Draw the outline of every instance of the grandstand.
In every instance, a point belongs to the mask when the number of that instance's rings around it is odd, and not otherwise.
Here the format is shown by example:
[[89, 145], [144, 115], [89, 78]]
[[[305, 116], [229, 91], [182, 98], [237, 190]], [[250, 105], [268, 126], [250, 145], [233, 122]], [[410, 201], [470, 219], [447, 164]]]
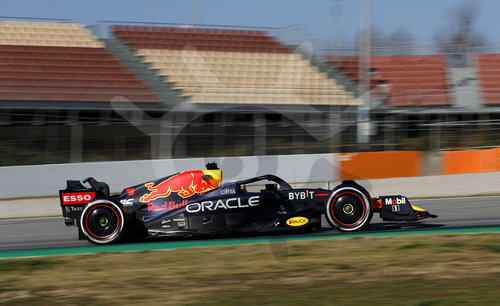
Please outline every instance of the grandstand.
[[[372, 108], [370, 112], [372, 132], [371, 143], [372, 150], [418, 150], [455, 149], [463, 147], [480, 147], [500, 144], [500, 138], [498, 132], [500, 93], [500, 67], [498, 63], [499, 54], [481, 54], [473, 56], [474, 60], [469, 67], [454, 68], [449, 66], [446, 54], [432, 55], [403, 55], [371, 56], [368, 75], [370, 82]], [[324, 61], [355, 82], [359, 82], [360, 65], [358, 56], [327, 56]]]
[[[175, 154], [182, 156], [239, 154], [267, 154], [288, 152], [286, 147], [299, 148], [294, 153], [304, 152], [304, 144], [312, 139], [298, 124], [326, 125], [326, 129], [332, 129], [331, 117], [339, 119], [342, 107], [355, 106], [359, 103], [355, 96], [298, 54], [294, 54], [272, 37], [261, 31], [181, 29], [158, 27], [133, 27], [117, 26], [113, 28], [117, 37], [136, 52], [133, 57], [146, 62], [148, 66], [135, 65], [126, 60], [127, 48], [117, 51], [109, 46], [118, 39], [100, 39], [93, 35], [82, 25], [65, 22], [0, 21], [0, 98], [2, 133], [0, 140], [0, 151], [4, 152], [3, 164], [48, 163], [88, 160], [113, 160], [157, 157], [171, 157], [171, 146], [167, 150], [160, 145], [169, 142], [175, 147]], [[175, 115], [167, 125], [160, 119], [171, 109], [175, 95], [195, 105], [248, 105], [236, 114], [231, 107], [216, 111], [199, 107]], [[119, 101], [120, 107], [134, 112], [133, 122], [115, 112], [111, 101]], [[156, 86], [150, 75], [150, 70], [164, 85]], [[164, 126], [176, 126], [177, 133], [165, 132]], [[266, 105], [266, 111], [256, 111], [256, 105]], [[328, 111], [305, 107], [303, 106], [328, 107]], [[171, 137], [167, 142], [159, 139]], [[312, 150], [325, 150], [310, 146]], [[340, 129], [336, 122], [333, 128]]]
[[104, 44], [91, 34], [81, 25], [69, 23], [15, 21], [0, 21], [0, 101], [61, 102], [85, 102], [89, 103], [102, 102], [109, 102], [113, 97], [122, 96], [132, 102], [155, 103], [160, 102], [158, 98], [139, 80], [104, 48]]
[[[500, 117], [500, 68], [497, 54], [483, 54], [475, 56], [474, 67], [449, 69], [445, 55], [422, 55], [370, 56], [371, 98], [386, 102], [370, 111], [370, 143], [360, 146], [357, 142], [358, 94], [352, 84], [359, 84], [359, 58], [355, 56], [328, 56], [323, 63], [314, 58], [310, 61], [300, 54], [291, 52], [295, 45], [282, 43], [278, 37], [259, 30], [116, 25], [110, 27], [110, 36], [99, 38], [88, 31], [83, 25], [67, 22], [0, 21], [0, 123], [2, 127], [0, 138], [0, 155], [4, 164], [56, 163], [73, 161], [112, 160], [179, 157], [278, 154], [355, 151], [362, 150], [434, 149], [446, 142], [446, 147], [459, 147], [465, 142], [459, 139], [476, 120], [486, 118], [488, 123], [480, 125], [486, 140], [492, 137], [489, 129]], [[115, 112], [115, 100], [127, 113]], [[480, 146], [481, 140], [472, 142], [468, 140], [467, 145]]]
[[[374, 56], [370, 57], [371, 81], [371, 89], [375, 88], [378, 84], [388, 84], [390, 88], [390, 95], [387, 102], [387, 106], [392, 107], [425, 106], [449, 106], [451, 102], [446, 59], [444, 55], [400, 55], [396, 56]], [[325, 61], [336, 67], [343, 73], [348, 75], [353, 81], [359, 81], [359, 57], [355, 56], [328, 56]]]
[[475, 56], [475, 64], [477, 72], [479, 77], [482, 96], [483, 103], [486, 105], [500, 105], [500, 54], [479, 54]]
[[112, 30], [116, 36], [143, 58], [143, 62], [148, 63], [164, 81], [172, 84], [174, 89], [181, 91], [181, 96], [186, 97], [192, 103], [268, 104], [304, 105], [355, 105], [359, 103], [352, 92], [350, 92], [313, 66], [299, 54], [294, 54], [263, 31], [159, 27], [123, 26], [114, 26]]

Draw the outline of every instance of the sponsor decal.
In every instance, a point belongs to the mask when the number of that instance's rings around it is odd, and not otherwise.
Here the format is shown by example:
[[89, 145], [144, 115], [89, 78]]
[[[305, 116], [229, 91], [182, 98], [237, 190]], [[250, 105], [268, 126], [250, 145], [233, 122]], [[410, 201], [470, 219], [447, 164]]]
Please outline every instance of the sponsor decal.
[[394, 198], [396, 199], [390, 198], [385, 198], [385, 205], [393, 205], [406, 204], [406, 198]]
[[65, 193], [61, 195], [63, 205], [84, 204], [86, 204], [95, 198], [95, 192], [78, 192], [74, 193]]
[[135, 189], [131, 188], [127, 189], [126, 190], [126, 191], [129, 196], [133, 196], [135, 193]]
[[128, 199], [124, 199], [120, 200], [120, 203], [126, 206], [130, 206], [134, 204], [133, 203], [134, 199], [132, 198]]
[[[175, 218], [173, 219], [162, 220], [161, 223], [161, 228], [173, 228], [178, 227], [176, 228], [185, 227], [186, 225], [186, 220], [183, 218]], [[175, 225], [174, 221], [175, 222], [177, 223]], [[174, 222], [172, 222], [173, 220]]]
[[245, 199], [238, 198], [220, 199], [216, 201], [203, 201], [199, 203], [192, 203], [186, 206], [186, 211], [190, 213], [195, 213], [209, 211], [214, 211], [224, 209], [222, 210], [245, 208], [258, 206], [260, 205], [259, 196], [253, 196], [245, 200]]
[[314, 191], [313, 191], [305, 190], [307, 191], [295, 192], [289, 192], [288, 196], [289, 200], [300, 200], [309, 199], [307, 198], [313, 199], [314, 195]]
[[182, 218], [174, 218], [173, 221], [176, 222], [177, 222], [177, 226], [180, 227], [185, 227], [186, 225], [186, 219]]
[[287, 220], [286, 219], [286, 224], [289, 226], [297, 227], [305, 225], [310, 221], [307, 218], [303, 217], [294, 217]]
[[181, 203], [177, 203], [174, 201], [167, 201], [162, 205], [158, 205], [153, 203], [149, 203], [147, 204], [148, 210], [148, 212], [167, 211], [178, 209], [187, 205], [189, 201], [185, 200], [182, 200]]
[[233, 188], [224, 188], [226, 189], [221, 189], [220, 192], [222, 195], [235, 194], [236, 194], [236, 190]]
[[[140, 197], [140, 202], [149, 202], [159, 198], [168, 197], [172, 192], [176, 193], [183, 198], [187, 198], [197, 194], [212, 190], [218, 187], [218, 183], [220, 183], [220, 178], [218, 179], [202, 178], [206, 176], [202, 170], [195, 171], [183, 172], [168, 178], [156, 184], [155, 182], [146, 183], [145, 186], [150, 193], [146, 193]], [[213, 180], [215, 185], [212, 185], [211, 180]]]
[[75, 212], [79, 212], [83, 211], [83, 206], [65, 206], [65, 209], [66, 213]]

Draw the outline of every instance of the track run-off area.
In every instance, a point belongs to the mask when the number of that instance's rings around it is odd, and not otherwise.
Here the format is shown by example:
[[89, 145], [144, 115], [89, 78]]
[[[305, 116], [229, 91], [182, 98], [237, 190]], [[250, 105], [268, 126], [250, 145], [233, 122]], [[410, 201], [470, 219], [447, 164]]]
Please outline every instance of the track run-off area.
[[339, 232], [328, 227], [324, 219], [322, 231], [310, 234], [292, 235], [252, 236], [224, 238], [220, 237], [214, 238], [193, 239], [183, 238], [168, 239], [103, 246], [95, 246], [86, 241], [78, 241], [77, 227], [65, 227], [62, 217], [0, 220], [0, 258], [11, 258], [74, 254], [86, 254], [106, 252], [124, 252], [154, 250], [161, 250], [224, 245], [235, 245], [282, 242], [289, 240], [310, 240], [372, 236], [411, 235], [419, 234], [452, 233], [500, 232], [500, 196], [445, 198], [432, 199], [412, 200], [411, 203], [439, 216], [438, 218], [408, 223], [383, 222], [375, 213], [370, 225], [364, 231], [347, 233]]

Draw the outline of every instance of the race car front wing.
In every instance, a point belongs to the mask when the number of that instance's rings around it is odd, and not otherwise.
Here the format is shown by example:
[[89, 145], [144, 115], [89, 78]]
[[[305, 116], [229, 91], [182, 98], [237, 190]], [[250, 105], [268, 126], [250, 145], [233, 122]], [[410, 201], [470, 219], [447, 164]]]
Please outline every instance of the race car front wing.
[[438, 216], [429, 213], [429, 212], [419, 207], [412, 205], [408, 199], [404, 196], [398, 195], [394, 195], [390, 196], [382, 196], [378, 198], [373, 199], [373, 204], [374, 212], [380, 212], [380, 216], [383, 221], [415, 221], [428, 218], [435, 218]]

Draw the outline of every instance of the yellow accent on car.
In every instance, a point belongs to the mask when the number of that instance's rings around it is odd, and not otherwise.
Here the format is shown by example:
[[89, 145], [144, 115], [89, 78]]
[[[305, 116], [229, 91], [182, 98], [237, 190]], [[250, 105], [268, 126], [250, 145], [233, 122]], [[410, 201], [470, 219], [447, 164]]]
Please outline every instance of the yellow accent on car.
[[210, 175], [209, 181], [213, 187], [218, 188], [222, 180], [222, 171], [220, 170], [202, 170], [205, 176], [206, 175]]
[[287, 220], [286, 219], [286, 223], [288, 226], [292, 226], [296, 227], [305, 225], [310, 221], [305, 217], [294, 217]]
[[411, 204], [412, 209], [416, 211], [425, 211], [423, 212], [427, 211], [419, 207], [412, 205]]

